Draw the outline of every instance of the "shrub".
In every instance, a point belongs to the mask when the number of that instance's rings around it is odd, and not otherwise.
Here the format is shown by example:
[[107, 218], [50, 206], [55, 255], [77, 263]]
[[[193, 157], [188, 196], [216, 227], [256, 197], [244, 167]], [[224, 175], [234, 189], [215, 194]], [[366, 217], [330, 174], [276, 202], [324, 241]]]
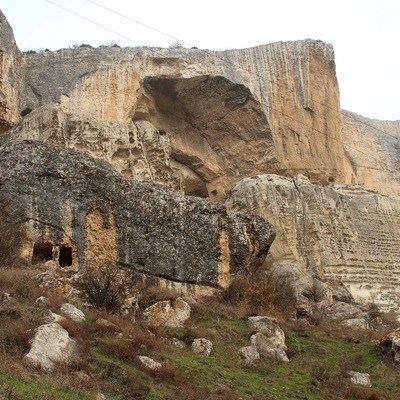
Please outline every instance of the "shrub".
[[184, 46], [184, 42], [179, 40], [177, 40], [168, 47], [172, 49], [175, 48], [183, 48]]
[[240, 274], [234, 279], [229, 287], [225, 291], [223, 295], [226, 300], [232, 303], [241, 305], [248, 309], [252, 313], [258, 314], [263, 313], [270, 313], [277, 316], [282, 315], [291, 315], [295, 313], [296, 296], [294, 288], [290, 282], [281, 277], [275, 277], [263, 272], [247, 276]]
[[118, 267], [114, 265], [109, 265], [102, 267], [97, 267], [89, 266], [85, 268], [77, 284], [78, 288], [84, 292], [87, 296], [89, 301], [96, 307], [114, 313], [119, 311], [126, 297], [129, 288], [132, 286], [130, 281]]

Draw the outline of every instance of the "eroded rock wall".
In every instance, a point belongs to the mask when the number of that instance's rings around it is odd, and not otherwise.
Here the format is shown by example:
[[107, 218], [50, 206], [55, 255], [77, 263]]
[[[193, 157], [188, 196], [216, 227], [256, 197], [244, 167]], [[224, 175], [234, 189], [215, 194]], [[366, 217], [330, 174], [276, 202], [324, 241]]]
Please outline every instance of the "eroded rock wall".
[[[304, 172], [313, 181], [324, 185], [334, 182], [343, 182], [345, 178], [341, 132], [342, 122], [339, 110], [339, 94], [335, 71], [333, 47], [320, 41], [306, 40], [295, 42], [281, 42], [249, 49], [220, 52], [192, 49], [159, 49], [143, 48], [121, 49], [80, 49], [26, 56], [24, 70], [39, 104], [59, 100], [67, 114], [85, 114], [104, 121], [146, 120], [152, 122], [157, 129], [165, 131], [172, 143], [171, 157], [185, 176], [191, 176], [186, 192], [192, 194], [205, 192], [216, 201], [225, 199], [233, 183], [247, 176], [265, 172], [287, 175]], [[51, 79], [44, 79], [49, 75], [54, 76], [54, 85]]]
[[116, 263], [139, 272], [176, 281], [224, 287], [228, 286], [231, 276], [240, 270], [247, 271], [262, 263], [275, 236], [271, 226], [260, 217], [226, 211], [224, 206], [215, 204], [208, 200], [185, 196], [162, 187], [125, 179], [108, 163], [77, 151], [36, 141], [23, 141], [3, 145], [0, 149], [0, 203], [8, 205], [12, 209], [14, 220], [24, 222], [29, 238], [25, 247], [30, 245], [31, 257], [35, 251], [53, 258], [70, 247], [73, 265]]
[[356, 185], [337, 185], [330, 187], [322, 187], [311, 184], [309, 180], [303, 176], [297, 176], [293, 179], [272, 175], [262, 175], [252, 178], [247, 178], [236, 185], [227, 204], [229, 209], [247, 212], [262, 216], [272, 223], [277, 233], [276, 239], [271, 247], [270, 254], [273, 261], [297, 263], [311, 273], [327, 278], [339, 278], [346, 284], [356, 298], [374, 302], [384, 309], [399, 312], [398, 297], [400, 286], [400, 202], [390, 197], [384, 196]]
[[127, 179], [157, 183], [179, 191], [183, 190], [183, 179], [176, 168], [171, 165], [170, 159], [171, 147], [168, 137], [165, 133], [154, 128], [150, 123], [144, 121], [133, 123], [115, 122], [102, 122], [86, 116], [68, 116], [64, 113], [59, 105], [53, 104], [40, 107], [25, 117], [19, 125], [0, 136], [0, 144], [9, 143], [25, 140], [38, 140], [51, 144], [73, 148], [110, 163]]
[[377, 190], [381, 193], [395, 198], [400, 199], [400, 121], [385, 121], [365, 118], [357, 114], [342, 110], [343, 119], [344, 123], [343, 128], [343, 144], [348, 161], [349, 167], [350, 179], [353, 183], [357, 183]]
[[0, 9], [0, 134], [6, 131], [19, 121], [23, 100], [20, 96], [22, 86], [21, 63], [21, 54], [17, 47], [12, 29], [4, 15]]

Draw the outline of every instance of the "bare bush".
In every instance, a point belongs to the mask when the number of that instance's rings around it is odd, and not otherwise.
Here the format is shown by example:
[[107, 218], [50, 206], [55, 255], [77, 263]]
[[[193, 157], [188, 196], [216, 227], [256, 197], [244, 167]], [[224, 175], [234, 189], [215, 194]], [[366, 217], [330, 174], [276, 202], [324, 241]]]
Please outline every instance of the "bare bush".
[[97, 267], [89, 266], [85, 268], [77, 284], [78, 288], [86, 294], [89, 301], [96, 307], [114, 313], [119, 311], [132, 285], [130, 280], [116, 265], [108, 265], [101, 267]]

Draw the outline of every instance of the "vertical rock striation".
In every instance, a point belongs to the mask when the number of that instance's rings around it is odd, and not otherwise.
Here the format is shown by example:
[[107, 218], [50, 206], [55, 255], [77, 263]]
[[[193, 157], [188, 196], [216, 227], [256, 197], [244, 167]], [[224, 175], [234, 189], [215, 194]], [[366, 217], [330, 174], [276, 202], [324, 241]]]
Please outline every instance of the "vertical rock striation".
[[[320, 41], [306, 40], [295, 42], [281, 42], [249, 49], [220, 52], [191, 49], [152, 49], [146, 48], [61, 50], [41, 58], [36, 55], [27, 55], [24, 69], [40, 105], [50, 101], [60, 101], [66, 114], [85, 114], [104, 121], [150, 121], [158, 130], [164, 130], [170, 137], [175, 165], [185, 176], [189, 176], [186, 193], [191, 194], [205, 193], [215, 200], [224, 200], [233, 184], [246, 176], [261, 173], [276, 173], [286, 175], [305, 173], [313, 182], [325, 185], [334, 182], [344, 182], [344, 162], [341, 132], [342, 122], [339, 105], [339, 94], [335, 71], [333, 47]], [[50, 79], [43, 79], [50, 74], [57, 80], [49, 86]]]
[[386, 121], [369, 119], [348, 111], [342, 110], [344, 124], [343, 129], [343, 144], [348, 161], [348, 170], [349, 180], [355, 183], [363, 185], [367, 187], [376, 189], [381, 193], [395, 198], [400, 199], [400, 121]]
[[21, 54], [17, 47], [14, 37], [12, 29], [1, 10], [0, 11], [0, 134], [6, 131], [19, 121], [19, 114], [21, 110], [21, 104], [23, 100], [20, 96], [22, 86], [21, 65]]

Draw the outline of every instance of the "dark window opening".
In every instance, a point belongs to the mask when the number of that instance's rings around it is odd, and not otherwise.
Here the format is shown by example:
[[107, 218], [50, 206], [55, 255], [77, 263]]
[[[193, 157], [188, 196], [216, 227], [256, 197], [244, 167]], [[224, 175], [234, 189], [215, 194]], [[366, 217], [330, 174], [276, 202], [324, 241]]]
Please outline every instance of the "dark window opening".
[[48, 261], [53, 259], [52, 251], [53, 249], [52, 243], [46, 242], [36, 242], [34, 245], [32, 259], [32, 264], [37, 264], [39, 263]]
[[72, 264], [72, 248], [68, 246], [61, 246], [60, 248], [59, 259], [59, 263], [61, 267], [65, 267], [73, 265]]

